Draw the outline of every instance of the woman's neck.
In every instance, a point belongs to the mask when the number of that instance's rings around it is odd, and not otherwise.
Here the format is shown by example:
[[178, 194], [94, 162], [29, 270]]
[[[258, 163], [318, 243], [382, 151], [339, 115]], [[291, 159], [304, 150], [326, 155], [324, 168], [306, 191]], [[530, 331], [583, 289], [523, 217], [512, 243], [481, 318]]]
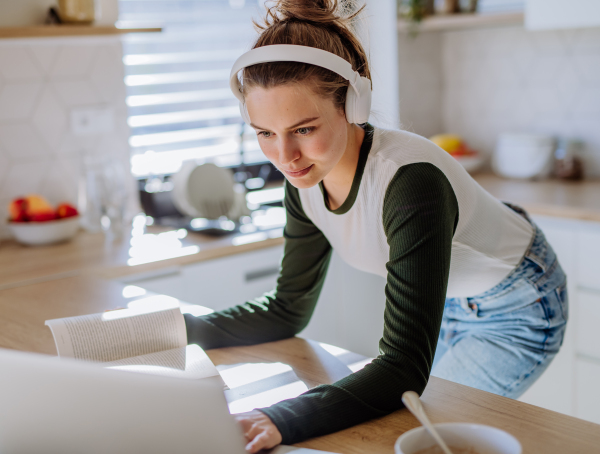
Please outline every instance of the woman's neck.
[[357, 168], [361, 146], [363, 142], [365, 134], [365, 130], [356, 124], [352, 124], [348, 129], [348, 137], [346, 149], [342, 157], [336, 166], [326, 176], [323, 181], [323, 185], [326, 191], [328, 204], [330, 210], [336, 210], [341, 206], [349, 195]]

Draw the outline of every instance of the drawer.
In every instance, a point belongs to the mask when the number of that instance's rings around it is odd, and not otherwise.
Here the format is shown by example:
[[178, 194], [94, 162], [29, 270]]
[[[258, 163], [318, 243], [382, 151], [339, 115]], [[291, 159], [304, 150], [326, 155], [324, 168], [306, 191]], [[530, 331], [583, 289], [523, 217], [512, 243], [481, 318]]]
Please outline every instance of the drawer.
[[600, 362], [589, 361], [582, 359], [576, 359], [576, 417], [600, 424]]
[[598, 292], [579, 289], [577, 292], [577, 312], [576, 325], [569, 328], [572, 329], [576, 328], [576, 351], [580, 354], [600, 360], [600, 336], [599, 332], [600, 324], [600, 291]]
[[283, 248], [279, 246], [262, 250], [244, 253], [187, 266], [183, 268], [186, 301], [219, 310], [241, 304], [250, 299], [260, 296], [264, 293], [274, 289], [279, 272], [279, 268], [283, 252]]
[[595, 223], [586, 223], [579, 230], [577, 249], [578, 263], [578, 284], [584, 287], [600, 291], [600, 226]]
[[131, 276], [121, 280], [121, 282], [131, 285], [135, 285], [155, 293], [167, 295], [180, 299], [185, 299], [184, 284], [183, 275], [180, 267], [172, 267], [136, 276]]

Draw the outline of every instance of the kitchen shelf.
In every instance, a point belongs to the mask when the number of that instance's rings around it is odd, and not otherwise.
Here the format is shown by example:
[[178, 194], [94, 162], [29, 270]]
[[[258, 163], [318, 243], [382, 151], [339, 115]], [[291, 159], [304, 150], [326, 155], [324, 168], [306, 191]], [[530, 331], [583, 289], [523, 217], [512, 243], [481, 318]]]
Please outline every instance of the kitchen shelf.
[[524, 25], [524, 12], [514, 12], [516, 13], [480, 14], [461, 14], [439, 15], [427, 17], [420, 23], [415, 25], [411, 24], [405, 19], [399, 19], [398, 24], [398, 30], [401, 32], [408, 32], [412, 31], [421, 32], [450, 31], [457, 30], [517, 25]]
[[122, 29], [111, 26], [73, 25], [68, 25], [62, 24], [60, 25], [46, 25], [18, 27], [0, 27], [0, 39], [9, 38], [31, 38], [54, 37], [88, 36], [109, 35], [117, 35], [129, 33], [161, 32], [162, 28], [132, 28]]

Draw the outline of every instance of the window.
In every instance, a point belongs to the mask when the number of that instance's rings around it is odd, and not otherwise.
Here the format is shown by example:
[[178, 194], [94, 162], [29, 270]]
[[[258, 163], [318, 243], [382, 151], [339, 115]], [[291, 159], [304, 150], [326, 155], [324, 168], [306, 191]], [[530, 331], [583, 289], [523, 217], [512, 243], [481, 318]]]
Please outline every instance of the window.
[[119, 28], [162, 26], [163, 33], [146, 33], [126, 35], [123, 39], [124, 58], [129, 116], [132, 173], [138, 178], [175, 173], [186, 160], [211, 161], [223, 166], [232, 166], [241, 163], [240, 146], [243, 142], [243, 161], [248, 164], [267, 161], [258, 145], [254, 131], [243, 124], [239, 113], [238, 102], [229, 89], [229, 72], [234, 60], [251, 46], [256, 36], [251, 19], [263, 13], [262, 0], [120, 0]]

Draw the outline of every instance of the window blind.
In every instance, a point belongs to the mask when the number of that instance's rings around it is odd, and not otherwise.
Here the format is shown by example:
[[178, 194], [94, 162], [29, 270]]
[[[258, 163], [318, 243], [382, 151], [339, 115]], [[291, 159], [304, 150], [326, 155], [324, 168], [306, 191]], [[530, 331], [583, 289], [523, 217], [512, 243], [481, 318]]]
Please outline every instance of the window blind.
[[237, 57], [250, 48], [256, 36], [251, 20], [264, 13], [263, 0], [119, 0], [120, 15], [117, 26], [121, 28], [148, 27], [163, 27], [162, 33], [128, 34], [123, 39], [125, 82], [127, 91], [128, 121], [132, 133], [130, 138], [132, 173], [140, 178], [152, 175], [162, 175], [176, 172], [186, 160], [210, 161], [223, 166], [237, 165], [241, 162], [240, 148], [243, 140], [244, 162], [248, 164], [267, 161], [258, 146], [254, 130], [242, 124], [237, 100], [230, 92], [228, 79], [231, 66]]

